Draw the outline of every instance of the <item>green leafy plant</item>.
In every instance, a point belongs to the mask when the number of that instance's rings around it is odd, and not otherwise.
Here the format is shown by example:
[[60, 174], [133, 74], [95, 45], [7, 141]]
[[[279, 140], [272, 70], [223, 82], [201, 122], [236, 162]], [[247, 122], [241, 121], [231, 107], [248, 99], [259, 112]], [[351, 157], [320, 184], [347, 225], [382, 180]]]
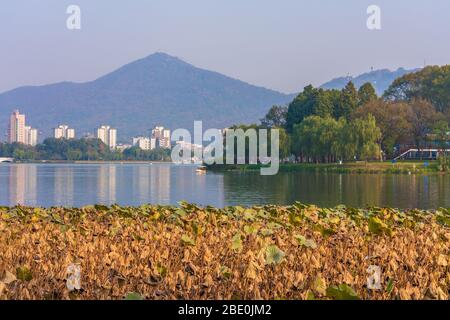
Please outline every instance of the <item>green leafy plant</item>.
[[124, 300], [144, 300], [144, 299], [139, 293], [133, 292], [128, 293], [125, 297]]
[[341, 284], [338, 286], [332, 286], [328, 288], [327, 287], [326, 293], [327, 297], [337, 300], [360, 300], [360, 299], [354, 290], [349, 286], [345, 284]]
[[279, 249], [276, 245], [271, 245], [266, 248], [266, 264], [272, 264], [276, 265], [281, 263], [285, 255], [285, 253]]
[[316, 242], [312, 239], [308, 239], [305, 237], [301, 235], [294, 235], [295, 239], [298, 241], [299, 245], [309, 248], [316, 249], [317, 247], [317, 246]]

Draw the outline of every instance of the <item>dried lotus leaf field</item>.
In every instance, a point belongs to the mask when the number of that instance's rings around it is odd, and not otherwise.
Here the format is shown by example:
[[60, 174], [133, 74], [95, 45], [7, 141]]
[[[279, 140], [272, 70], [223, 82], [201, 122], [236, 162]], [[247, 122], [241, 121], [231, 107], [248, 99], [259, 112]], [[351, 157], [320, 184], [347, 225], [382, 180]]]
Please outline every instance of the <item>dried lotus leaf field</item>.
[[[92, 206], [81, 208], [56, 208], [0, 207], [0, 300], [11, 299], [122, 299], [126, 298], [153, 299], [449, 299], [449, 277], [450, 210], [442, 209], [431, 212], [415, 210], [403, 211], [382, 208], [354, 209], [343, 207], [327, 209], [297, 204], [291, 206], [231, 207], [220, 209], [181, 203], [179, 207], [145, 205], [140, 207]], [[79, 287], [69, 286], [68, 270], [75, 265], [80, 267]], [[368, 286], [369, 269], [380, 267], [375, 286]]]

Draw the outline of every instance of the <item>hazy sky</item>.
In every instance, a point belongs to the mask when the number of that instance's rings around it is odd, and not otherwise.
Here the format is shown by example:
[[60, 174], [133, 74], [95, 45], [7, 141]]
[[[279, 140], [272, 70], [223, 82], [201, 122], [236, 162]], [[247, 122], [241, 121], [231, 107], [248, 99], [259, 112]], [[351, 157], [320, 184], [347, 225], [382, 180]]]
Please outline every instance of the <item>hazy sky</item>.
[[[0, 92], [24, 85], [45, 84], [62, 81], [83, 81], [92, 80], [124, 64], [158, 51], [174, 55], [196, 66], [220, 72], [244, 81], [285, 92], [297, 92], [307, 84], [319, 85], [335, 77], [348, 74], [355, 75], [376, 68], [418, 67], [424, 64], [450, 64], [450, 0], [313, 0], [156, 0], [1, 0], [0, 7]], [[82, 30], [71, 31], [66, 28], [66, 8], [72, 4], [80, 5], [82, 12]], [[371, 31], [366, 28], [367, 8], [371, 3], [382, 7], [382, 31]]]

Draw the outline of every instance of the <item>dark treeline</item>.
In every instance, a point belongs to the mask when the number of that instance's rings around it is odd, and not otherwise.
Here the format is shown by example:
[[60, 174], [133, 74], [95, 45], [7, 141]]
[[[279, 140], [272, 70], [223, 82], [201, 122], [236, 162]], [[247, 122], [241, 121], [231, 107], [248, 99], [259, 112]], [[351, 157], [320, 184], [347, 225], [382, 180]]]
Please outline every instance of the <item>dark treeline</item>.
[[149, 151], [145, 151], [135, 147], [127, 149], [122, 152], [112, 150], [99, 139], [62, 139], [46, 138], [43, 143], [36, 146], [31, 146], [18, 143], [9, 144], [7, 143], [0, 143], [0, 157], [11, 157], [22, 161], [32, 160], [76, 161], [93, 161], [102, 160], [106, 161], [125, 160], [130, 160], [166, 161], [170, 159], [170, 150], [161, 149], [157, 149]]
[[330, 162], [350, 160], [391, 159], [400, 153], [404, 148], [415, 147], [419, 149], [430, 147], [443, 149], [450, 148], [449, 124], [450, 118], [450, 66], [437, 67], [433, 66], [397, 79], [388, 89], [382, 97], [378, 97], [372, 85], [368, 82], [358, 89], [350, 81], [343, 90], [328, 90], [307, 86], [287, 107], [275, 106], [271, 108], [259, 127], [280, 128], [286, 136], [281, 141], [282, 156], [292, 154], [300, 162]]

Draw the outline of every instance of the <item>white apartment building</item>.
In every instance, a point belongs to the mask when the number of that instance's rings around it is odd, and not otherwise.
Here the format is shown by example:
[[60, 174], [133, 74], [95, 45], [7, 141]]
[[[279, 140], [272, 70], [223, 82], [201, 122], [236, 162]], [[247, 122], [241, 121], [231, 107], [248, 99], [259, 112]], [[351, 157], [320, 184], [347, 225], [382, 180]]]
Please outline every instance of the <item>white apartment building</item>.
[[75, 137], [75, 130], [71, 128], [70, 128], [66, 125], [61, 125], [56, 128], [54, 128], [54, 138], [59, 139], [63, 139], [61, 138], [68, 139], [74, 139]]
[[37, 145], [38, 135], [38, 130], [30, 127], [31, 126], [25, 126], [25, 144], [33, 146], [35, 146]]
[[171, 131], [167, 129], [164, 129], [163, 132], [163, 138], [171, 140], [170, 139]]
[[26, 118], [24, 114], [20, 114], [17, 110], [11, 114], [9, 123], [8, 138], [8, 143], [21, 143], [34, 146], [37, 145], [38, 135], [38, 130], [30, 127], [31, 126], [26, 126]]
[[117, 144], [117, 130], [110, 127], [111, 126], [104, 125], [97, 129], [97, 138], [99, 139], [108, 146], [112, 149], [115, 149]]
[[11, 114], [9, 123], [8, 138], [8, 142], [11, 143], [24, 143], [24, 145], [26, 140], [25, 135], [25, 115], [20, 113], [16, 110]]
[[171, 147], [171, 142], [170, 138], [171, 132], [170, 130], [166, 129], [162, 126], [156, 126], [152, 131], [152, 138], [156, 139], [159, 147], [162, 148], [166, 149], [170, 149]]
[[159, 147], [163, 149], [170, 149], [171, 147], [171, 143], [170, 138], [163, 138], [159, 139]]
[[152, 150], [156, 148], [156, 140], [155, 138], [143, 137], [137, 137], [133, 138], [133, 146], [136, 146], [143, 150]]
[[160, 147], [163, 148], [170, 149], [171, 147], [171, 131], [167, 129], [164, 129], [163, 132], [163, 137], [164, 138], [160, 139]]
[[139, 140], [144, 139], [146, 139], [146, 137], [138, 136], [140, 137], [133, 137], [132, 140], [132, 144], [133, 146], [137, 146], [139, 142]]
[[152, 137], [156, 139], [162, 138], [163, 136], [164, 127], [160, 126], [156, 126], [152, 131]]

